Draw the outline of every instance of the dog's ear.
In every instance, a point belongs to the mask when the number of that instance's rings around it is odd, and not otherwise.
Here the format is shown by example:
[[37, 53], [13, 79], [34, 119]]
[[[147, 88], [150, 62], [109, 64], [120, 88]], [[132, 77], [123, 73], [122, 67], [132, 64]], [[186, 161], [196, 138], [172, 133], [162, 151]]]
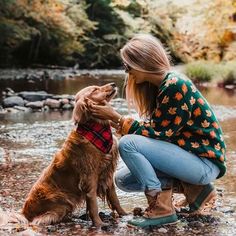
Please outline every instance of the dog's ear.
[[85, 123], [88, 119], [89, 118], [89, 114], [87, 113], [89, 113], [88, 106], [84, 98], [78, 98], [80, 99], [76, 100], [75, 105], [73, 110], [72, 119], [75, 124], [81, 123], [79, 124], [81, 124]]

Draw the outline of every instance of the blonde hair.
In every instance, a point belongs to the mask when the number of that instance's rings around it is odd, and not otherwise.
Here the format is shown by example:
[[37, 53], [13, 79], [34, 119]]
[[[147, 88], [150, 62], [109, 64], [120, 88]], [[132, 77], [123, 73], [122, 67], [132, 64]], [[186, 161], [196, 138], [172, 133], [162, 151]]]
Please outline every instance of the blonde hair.
[[[164, 78], [166, 74], [170, 69], [170, 61], [167, 53], [162, 45], [158, 39], [149, 34], [137, 34], [130, 40], [126, 43], [120, 51], [121, 57], [124, 63], [128, 65], [131, 68], [142, 72], [151, 73], [157, 74], [159, 77]], [[148, 82], [145, 82], [140, 84], [136, 84], [132, 78], [132, 74], [129, 74], [125, 84], [126, 96], [129, 106], [133, 104], [138, 111], [140, 116], [144, 116], [146, 118], [150, 117], [156, 106], [157, 86], [154, 85]]]

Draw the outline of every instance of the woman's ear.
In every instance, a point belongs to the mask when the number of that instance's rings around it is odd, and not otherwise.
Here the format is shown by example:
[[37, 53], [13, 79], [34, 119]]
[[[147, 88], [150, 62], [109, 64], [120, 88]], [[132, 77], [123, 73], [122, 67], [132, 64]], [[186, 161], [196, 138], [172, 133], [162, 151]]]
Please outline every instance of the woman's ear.
[[84, 98], [79, 98], [81, 99], [76, 100], [75, 105], [73, 110], [72, 119], [75, 124], [81, 124], [85, 123], [88, 119], [89, 118], [89, 114], [87, 113], [89, 113], [87, 104]]

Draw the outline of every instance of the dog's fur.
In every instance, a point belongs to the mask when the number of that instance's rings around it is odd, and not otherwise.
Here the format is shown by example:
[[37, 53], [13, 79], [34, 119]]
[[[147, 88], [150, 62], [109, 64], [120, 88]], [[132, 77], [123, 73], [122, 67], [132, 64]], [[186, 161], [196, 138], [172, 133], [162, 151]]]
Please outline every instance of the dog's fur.
[[[94, 225], [100, 227], [103, 223], [98, 214], [97, 196], [107, 200], [109, 207], [114, 210], [121, 216], [127, 214], [121, 207], [115, 191], [113, 176], [116, 166], [118, 158], [117, 142], [113, 139], [113, 146], [108, 154], [104, 154], [86, 139], [73, 129], [69, 135], [63, 145], [62, 149], [57, 152], [49, 166], [43, 172], [38, 180], [33, 186], [26, 200], [22, 210], [23, 215], [31, 222], [35, 224], [49, 224], [59, 222], [76, 208], [86, 201], [87, 210]], [[88, 103], [93, 102], [101, 105], [105, 100], [108, 102], [113, 98], [116, 93], [116, 89], [114, 84], [107, 84], [103, 86], [89, 86], [77, 93], [75, 97], [75, 106], [73, 112], [73, 119], [75, 123], [82, 124], [95, 119], [106, 126], [108, 121], [100, 120], [93, 118], [88, 108]]]

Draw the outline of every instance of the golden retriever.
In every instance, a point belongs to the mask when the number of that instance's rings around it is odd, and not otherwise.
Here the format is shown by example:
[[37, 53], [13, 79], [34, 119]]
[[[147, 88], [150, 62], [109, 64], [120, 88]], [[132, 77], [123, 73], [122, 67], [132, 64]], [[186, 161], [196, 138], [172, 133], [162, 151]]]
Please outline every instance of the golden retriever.
[[[118, 154], [117, 143], [114, 138], [110, 151], [106, 154], [100, 150], [85, 137], [78, 132], [76, 128], [68, 135], [61, 149], [57, 152], [49, 165], [43, 172], [30, 191], [22, 209], [22, 213], [28, 220], [34, 224], [48, 224], [55, 223], [60, 221], [77, 207], [80, 207], [85, 200], [87, 209], [94, 226], [101, 226], [103, 223], [98, 214], [97, 196], [107, 200], [109, 207], [114, 210], [121, 216], [126, 214], [120, 205], [118, 198], [116, 194], [113, 179], [114, 172], [118, 161]], [[88, 107], [88, 102], [91, 101], [98, 104], [102, 104], [106, 101], [109, 102], [116, 94], [117, 89], [114, 83], [110, 83], [103, 86], [90, 86], [83, 89], [76, 94], [75, 99], [75, 104], [72, 118], [77, 125], [84, 125], [94, 123], [110, 128], [108, 121], [100, 120], [91, 116]]]

